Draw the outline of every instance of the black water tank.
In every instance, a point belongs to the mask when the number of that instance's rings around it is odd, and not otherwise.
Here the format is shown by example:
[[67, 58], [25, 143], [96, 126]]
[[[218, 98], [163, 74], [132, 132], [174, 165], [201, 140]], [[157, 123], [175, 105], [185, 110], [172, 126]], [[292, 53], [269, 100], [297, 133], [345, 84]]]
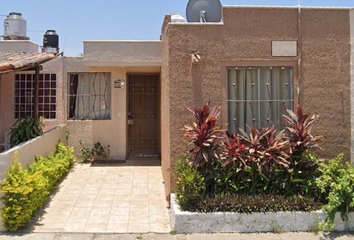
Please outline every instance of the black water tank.
[[47, 47], [58, 48], [59, 46], [59, 37], [55, 31], [56, 30], [47, 30], [45, 34], [44, 33], [43, 42], [43, 47]]

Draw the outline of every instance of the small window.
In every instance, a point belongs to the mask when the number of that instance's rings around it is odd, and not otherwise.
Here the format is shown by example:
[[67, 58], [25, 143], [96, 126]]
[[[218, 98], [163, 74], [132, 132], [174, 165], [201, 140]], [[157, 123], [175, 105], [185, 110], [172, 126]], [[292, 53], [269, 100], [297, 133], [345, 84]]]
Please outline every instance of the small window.
[[292, 109], [293, 103], [292, 74], [292, 68], [288, 67], [258, 67], [247, 68], [239, 67], [228, 69], [228, 94], [227, 101], [228, 113], [229, 131], [234, 133], [239, 132], [239, 127], [248, 131], [247, 125], [251, 127], [253, 126], [257, 128], [274, 126], [278, 129], [284, 129], [284, 123], [281, 116], [286, 113], [286, 109]]
[[111, 78], [110, 73], [79, 73], [77, 74], [69, 74], [68, 85], [68, 119], [89, 119], [93, 120], [106, 119], [111, 119]]
[[[33, 116], [35, 88], [34, 90], [35, 80], [35, 74], [15, 74], [14, 89], [14, 117], [15, 119], [26, 116]], [[38, 116], [42, 116], [48, 119], [56, 119], [56, 96], [57, 74], [46, 74], [40, 74], [39, 79], [38, 111]]]

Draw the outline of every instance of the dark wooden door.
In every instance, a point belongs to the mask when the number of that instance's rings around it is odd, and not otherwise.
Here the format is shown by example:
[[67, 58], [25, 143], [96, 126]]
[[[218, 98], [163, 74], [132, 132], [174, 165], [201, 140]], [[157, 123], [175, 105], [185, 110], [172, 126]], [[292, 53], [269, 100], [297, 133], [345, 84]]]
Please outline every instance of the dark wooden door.
[[128, 158], [159, 158], [159, 81], [159, 75], [128, 75], [128, 150]]

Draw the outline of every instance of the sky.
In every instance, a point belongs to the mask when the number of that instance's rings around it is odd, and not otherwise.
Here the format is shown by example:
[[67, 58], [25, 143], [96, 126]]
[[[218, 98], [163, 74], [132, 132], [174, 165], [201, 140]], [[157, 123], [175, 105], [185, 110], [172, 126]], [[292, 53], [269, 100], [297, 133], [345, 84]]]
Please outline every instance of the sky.
[[[66, 56], [79, 56], [83, 51], [83, 40], [160, 40], [161, 28], [164, 16], [173, 13], [181, 13], [185, 18], [186, 7], [189, 0], [80, 0], [67, 0], [53, 1], [35, 0], [31, 1], [25, 0], [0, 0], [0, 19], [1, 25], [0, 35], [4, 34], [2, 24], [6, 17], [11, 12], [20, 12], [27, 22], [27, 36], [34, 42], [42, 46], [43, 36], [46, 30], [51, 29], [56, 30], [59, 36], [60, 49]], [[248, 5], [271, 6], [298, 6], [298, 0], [221, 0], [222, 5]], [[300, 0], [300, 6], [354, 7], [354, 0]]]

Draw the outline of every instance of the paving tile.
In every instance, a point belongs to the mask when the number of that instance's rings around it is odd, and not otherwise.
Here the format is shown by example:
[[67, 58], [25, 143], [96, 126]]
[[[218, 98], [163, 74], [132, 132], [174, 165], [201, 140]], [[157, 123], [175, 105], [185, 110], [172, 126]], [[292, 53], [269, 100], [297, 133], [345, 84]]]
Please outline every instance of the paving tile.
[[131, 233], [144, 233], [149, 232], [149, 224], [147, 223], [130, 223], [129, 221], [128, 228], [128, 232]]
[[129, 223], [147, 223], [148, 225], [149, 221], [149, 217], [148, 214], [144, 214], [137, 212], [130, 212], [129, 215]]
[[[268, 233], [251, 233], [249, 234], [235, 234], [237, 235], [233, 236], [237, 238], [235, 239], [244, 240], [281, 240], [281, 239], [278, 234]], [[306, 238], [304, 239], [309, 240], [311, 239], [306, 239]], [[233, 239], [232, 238], [228, 238], [231, 239]], [[195, 239], [190, 239], [193, 240]], [[234, 240], [235, 238], [233, 238]]]
[[110, 214], [115, 214], [113, 215], [118, 214], [123, 214], [128, 213], [130, 212], [130, 208], [128, 207], [112, 207]]
[[[282, 240], [296, 240], [300, 239], [313, 240], [320, 240], [328, 239], [321, 234], [308, 233], [304, 232], [300, 232], [298, 233], [284, 233], [278, 234], [279, 238]], [[336, 240], [339, 238], [335, 238]], [[327, 238], [330, 239], [332, 238]]]
[[51, 214], [45, 221], [45, 223], [65, 223], [69, 217], [69, 215], [67, 214]]
[[72, 170], [68, 178], [61, 183], [59, 189], [54, 195], [44, 211], [44, 215], [38, 222], [40, 225], [35, 228], [37, 232], [73, 232], [110, 233], [126, 233], [130, 232], [145, 233], [149, 231], [156, 232], [166, 233], [170, 231], [169, 215], [162, 180], [161, 168], [157, 167], [153, 170], [148, 167], [131, 167], [121, 166], [116, 168], [108, 167], [89, 167], [89, 165], [78, 165]]
[[113, 201], [112, 205], [112, 209], [114, 207], [125, 207], [129, 208], [131, 204], [131, 202], [129, 201]]
[[96, 207], [94, 206], [91, 211], [91, 214], [89, 215], [109, 215], [111, 210], [110, 208], [100, 207]]
[[127, 194], [131, 195], [132, 191], [132, 189], [130, 188], [119, 188], [117, 187], [115, 191], [115, 195]]
[[[128, 231], [128, 223], [109, 223], [107, 224], [106, 233], [127, 233]], [[123, 239], [127, 239], [125, 238], [120, 238]], [[99, 238], [94, 238], [97, 239]], [[138, 238], [133, 238], [136, 239]]]
[[158, 224], [151, 224], [150, 222], [149, 227], [149, 232], [162, 233], [167, 233], [171, 232], [171, 228], [169, 224], [162, 224], [164, 223]]
[[125, 213], [113, 214], [111, 213], [109, 217], [108, 223], [119, 223], [123, 222], [128, 223], [129, 219], [129, 213]]
[[42, 226], [41, 232], [44, 231], [62, 231], [64, 230], [65, 222], [54, 222], [52, 223], [46, 223], [46, 224]]
[[84, 232], [99, 233], [105, 233], [106, 231], [107, 223], [87, 223], [85, 227]]
[[62, 231], [69, 232], [84, 232], [86, 224], [86, 220], [85, 222], [67, 222], [65, 226], [64, 225], [64, 230]]
[[88, 219], [87, 224], [96, 223], [103, 223], [107, 224], [108, 221], [110, 216], [108, 215], [90, 215]]
[[56, 206], [56, 208], [65, 207], [73, 207], [77, 201], [78, 200], [68, 200], [64, 201], [59, 201]]
[[34, 240], [51, 240], [55, 239], [55, 233], [31, 233], [23, 235], [16, 235], [4, 233], [3, 232], [1, 236], [0, 234], [0, 239], [17, 239]]
[[101, 200], [96, 200], [93, 207], [98, 207], [107, 208], [111, 208], [113, 204], [113, 200], [109, 201], [104, 200], [100, 201]]
[[56, 207], [55, 207], [53, 211], [50, 214], [50, 215], [65, 214], [69, 215], [74, 207], [75, 206], [64, 206], [66, 207], [62, 206], [63, 207], [58, 206]]
[[148, 215], [149, 219], [149, 223], [152, 224], [162, 224], [169, 223], [169, 215], [167, 214], [159, 215], [161, 214], [150, 214]]

